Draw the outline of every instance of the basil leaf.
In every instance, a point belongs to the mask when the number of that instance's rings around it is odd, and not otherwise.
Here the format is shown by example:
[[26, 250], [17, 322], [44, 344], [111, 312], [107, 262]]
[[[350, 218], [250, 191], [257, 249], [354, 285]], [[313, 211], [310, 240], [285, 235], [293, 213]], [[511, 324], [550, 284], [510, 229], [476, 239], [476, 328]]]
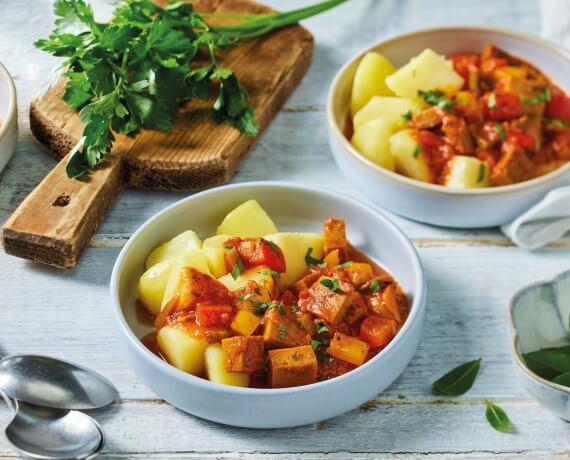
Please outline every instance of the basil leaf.
[[560, 385], [565, 386], [570, 388], [570, 372], [565, 372], [567, 373], [561, 374], [552, 380], [552, 382]]
[[480, 368], [481, 358], [467, 362], [453, 369], [441, 377], [433, 383], [433, 388], [434, 392], [448, 396], [458, 396], [467, 392], [472, 386], [476, 378]]
[[551, 380], [564, 373], [570, 372], [570, 346], [544, 349], [533, 352], [523, 354], [524, 361], [529, 369], [544, 379]]
[[507, 414], [502, 408], [495, 404], [487, 400], [485, 401], [486, 411], [485, 415], [489, 423], [495, 430], [500, 432], [505, 433], [511, 432], [513, 427], [511, 422]]

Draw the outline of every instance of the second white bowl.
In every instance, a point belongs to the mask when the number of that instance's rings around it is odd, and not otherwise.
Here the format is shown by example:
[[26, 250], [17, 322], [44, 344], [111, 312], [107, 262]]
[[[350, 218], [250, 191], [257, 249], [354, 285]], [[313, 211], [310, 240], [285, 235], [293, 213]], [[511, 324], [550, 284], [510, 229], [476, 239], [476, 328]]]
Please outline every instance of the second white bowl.
[[487, 28], [452, 27], [420, 31], [393, 38], [370, 47], [350, 60], [337, 74], [331, 86], [327, 103], [327, 114], [330, 146], [338, 166], [357, 188], [372, 202], [395, 213], [414, 220], [431, 224], [460, 228], [490, 227], [504, 224], [511, 221], [539, 201], [549, 190], [570, 184], [570, 164], [541, 177], [513, 185], [480, 189], [452, 189], [411, 179], [385, 169], [368, 160], [353, 147], [343, 134], [344, 125], [348, 114], [353, 77], [360, 59], [366, 51], [376, 51], [384, 55], [399, 67], [428, 47], [446, 56], [463, 52], [480, 52], [486, 44], [493, 44], [516, 56], [521, 57], [538, 68], [568, 93], [570, 89], [570, 54], [561, 48], [539, 38], [519, 33]]
[[[356, 200], [328, 191], [278, 182], [260, 182], [221, 187], [197, 194], [172, 205], [148, 221], [130, 238], [117, 259], [111, 278], [111, 297], [119, 340], [128, 364], [139, 377], [162, 398], [182, 410], [206, 419], [235, 426], [258, 428], [273, 428], [303, 425], [327, 419], [353, 409], [385, 389], [400, 375], [414, 354], [420, 338], [425, 312], [425, 279], [419, 258], [412, 244], [398, 228], [375, 210]], [[154, 355], [141, 343], [140, 338], [150, 331], [137, 320], [135, 307], [138, 279], [143, 272], [146, 257], [153, 248], [184, 230], [193, 229], [202, 237], [213, 234], [226, 213], [240, 203], [249, 199], [256, 199], [272, 218], [281, 231], [321, 231], [324, 220], [330, 216], [346, 219], [349, 241], [388, 270], [401, 285], [411, 304], [409, 317], [395, 339], [381, 352], [367, 363], [348, 373], [333, 379], [305, 386], [282, 389], [239, 388], [217, 384], [180, 371]]]

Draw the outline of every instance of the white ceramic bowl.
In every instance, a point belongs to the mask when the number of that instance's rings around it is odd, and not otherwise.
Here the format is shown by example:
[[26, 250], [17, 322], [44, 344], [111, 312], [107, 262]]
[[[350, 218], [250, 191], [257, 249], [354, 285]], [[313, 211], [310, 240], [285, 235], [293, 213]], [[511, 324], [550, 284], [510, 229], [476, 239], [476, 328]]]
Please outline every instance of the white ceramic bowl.
[[15, 85], [12, 78], [5, 67], [0, 62], [0, 172], [2, 171], [12, 156], [15, 149], [18, 131], [17, 124], [17, 102]]
[[570, 270], [561, 274], [551, 281], [534, 284], [522, 289], [513, 296], [509, 306], [510, 325], [513, 336], [512, 350], [515, 366], [518, 372], [522, 383], [532, 396], [547, 408], [565, 420], [570, 421], [570, 388], [553, 383], [539, 376], [527, 367], [522, 354], [546, 348], [570, 345], [570, 338], [568, 328], [570, 316]]
[[557, 187], [570, 184], [570, 164], [539, 178], [513, 185], [481, 189], [453, 189], [414, 180], [382, 168], [362, 156], [343, 135], [343, 128], [349, 112], [352, 81], [360, 58], [366, 51], [377, 51], [389, 58], [398, 68], [427, 47], [445, 55], [468, 51], [479, 52], [488, 42], [528, 61], [540, 69], [565, 91], [570, 93], [570, 53], [542, 39], [520, 33], [488, 28], [450, 27], [415, 32], [387, 40], [371, 46], [351, 59], [337, 74], [330, 89], [327, 104], [327, 114], [330, 146], [338, 166], [357, 188], [372, 202], [395, 213], [414, 220], [437, 225], [461, 228], [489, 227], [503, 224], [512, 220], [541, 199], [545, 193]]
[[[421, 263], [413, 246], [404, 234], [386, 218], [363, 203], [329, 191], [277, 182], [256, 182], [220, 187], [191, 196], [167, 208], [149, 220], [130, 238], [116, 261], [111, 280], [111, 297], [119, 339], [128, 364], [140, 378], [162, 398], [180, 409], [205, 419], [230, 425], [255, 428], [273, 428], [303, 425], [327, 419], [348, 411], [373, 397], [390, 385], [405, 368], [416, 350], [421, 334], [425, 309], [425, 281]], [[395, 339], [377, 356], [352, 372], [330, 380], [305, 386], [283, 389], [263, 389], [239, 388], [212, 383], [179, 370], [160, 359], [143, 346], [139, 338], [151, 330], [138, 323], [135, 312], [137, 278], [142, 274], [146, 256], [154, 247], [187, 229], [194, 229], [202, 238], [213, 234], [224, 215], [239, 203], [252, 198], [257, 200], [273, 219], [281, 231], [322, 231], [322, 223], [329, 215], [346, 219], [348, 235], [353, 244], [380, 263], [399, 281], [410, 301], [411, 309], [408, 319]]]

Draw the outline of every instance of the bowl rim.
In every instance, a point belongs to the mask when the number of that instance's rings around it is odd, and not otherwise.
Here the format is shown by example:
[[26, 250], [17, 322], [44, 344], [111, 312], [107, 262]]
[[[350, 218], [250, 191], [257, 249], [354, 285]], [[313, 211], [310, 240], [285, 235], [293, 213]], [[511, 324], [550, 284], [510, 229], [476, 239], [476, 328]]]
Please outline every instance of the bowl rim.
[[562, 279], [570, 276], [570, 269], [560, 273], [549, 280], [538, 281], [523, 287], [516, 291], [511, 297], [508, 304], [508, 321], [512, 336], [511, 343], [511, 349], [515, 362], [526, 375], [532, 379], [556, 391], [562, 392], [570, 395], [570, 388], [550, 381], [540, 376], [528, 368], [522, 357], [517, 350], [517, 346], [519, 339], [519, 335], [514, 323], [513, 314], [516, 305], [520, 298], [524, 296], [528, 292], [540, 287], [549, 286], [553, 285]]
[[356, 150], [344, 135], [340, 126], [336, 123], [333, 111], [333, 102], [336, 98], [340, 80], [349, 68], [366, 53], [378, 47], [395, 43], [412, 37], [441, 32], [453, 33], [462, 32], [494, 33], [532, 43], [544, 48], [548, 48], [559, 55], [570, 63], [570, 52], [558, 45], [547, 40], [534, 35], [510, 29], [501, 29], [496, 27], [478, 26], [445, 26], [420, 29], [387, 38], [367, 46], [352, 56], [337, 72], [330, 86], [326, 104], [326, 115], [329, 128], [329, 137], [332, 136], [341, 143], [344, 153], [353, 157], [371, 169], [373, 173], [422, 191], [427, 191], [443, 195], [462, 196], [474, 196], [504, 194], [517, 192], [540, 187], [546, 183], [570, 173], [570, 162], [547, 174], [519, 183], [502, 186], [481, 188], [463, 189], [446, 187], [442, 185], [422, 182], [386, 169], [369, 160]]
[[14, 82], [12, 77], [4, 65], [0, 61], [0, 78], [4, 79], [7, 82], [9, 90], [9, 95], [8, 108], [7, 115], [5, 119], [0, 119], [0, 142], [7, 134], [12, 124], [17, 117], [17, 101], [16, 90]]
[[[358, 373], [371, 367], [381, 358], [396, 349], [405, 337], [409, 336], [413, 324], [420, 320], [426, 307], [426, 280], [422, 262], [414, 245], [401, 229], [377, 209], [360, 200], [322, 187], [301, 185], [285, 181], [255, 181], [221, 186], [206, 190], [177, 201], [158, 212], [144, 222], [133, 234], [120, 252], [113, 267], [110, 283], [110, 295], [115, 321], [131, 346], [150, 364], [164, 371], [169, 377], [183, 381], [187, 384], [215, 392], [230, 393], [247, 396], [284, 396], [326, 387], [354, 377]], [[412, 262], [412, 269], [418, 284], [418, 289], [410, 308], [410, 313], [402, 328], [388, 346], [367, 362], [353, 370], [335, 378], [302, 386], [275, 389], [269, 388], [247, 388], [224, 385], [207, 380], [182, 371], [158, 357], [145, 347], [129, 326], [122, 311], [119, 295], [119, 284], [120, 272], [131, 246], [157, 220], [164, 214], [187, 203], [208, 195], [226, 193], [239, 188], [249, 188], [262, 189], [268, 187], [293, 189], [327, 195], [349, 206], [358, 207], [366, 212], [374, 213], [384, 224], [394, 232], [410, 255]]]

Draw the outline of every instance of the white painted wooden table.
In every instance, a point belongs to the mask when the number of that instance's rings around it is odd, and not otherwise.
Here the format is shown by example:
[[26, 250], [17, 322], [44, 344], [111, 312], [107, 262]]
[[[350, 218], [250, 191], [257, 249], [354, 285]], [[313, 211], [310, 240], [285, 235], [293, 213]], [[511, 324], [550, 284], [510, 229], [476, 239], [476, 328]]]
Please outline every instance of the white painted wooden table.
[[[108, 376], [120, 390], [122, 401], [96, 414], [109, 438], [103, 456], [107, 458], [280, 458], [284, 459], [361, 458], [541, 458], [568, 458], [570, 447], [570, 425], [556, 418], [531, 399], [516, 379], [511, 362], [510, 339], [506, 319], [506, 305], [511, 294], [521, 286], [570, 268], [570, 246], [568, 242], [531, 254], [514, 247], [496, 230], [462, 231], [434, 228], [393, 217], [418, 246], [426, 270], [429, 288], [427, 319], [421, 344], [409, 367], [387, 391], [355, 411], [314, 426], [269, 431], [238, 429], [206, 422], [185, 414], [159, 400], [127, 367], [119, 355], [111, 320], [108, 284], [113, 261], [128, 237], [146, 218], [185, 195], [127, 190], [100, 228], [76, 271], [62, 273], [0, 254], [0, 355], [11, 353], [43, 353], [83, 363]], [[536, 0], [353, 0], [351, 4], [305, 23], [315, 35], [317, 44], [313, 63], [307, 77], [241, 167], [232, 182], [266, 179], [284, 179], [301, 183], [317, 184], [358, 195], [334, 164], [327, 145], [324, 109], [327, 88], [336, 69], [349, 57], [372, 41], [414, 29], [442, 24], [484, 24], [539, 33], [540, 14]], [[0, 223], [56, 163], [30, 134], [27, 116], [28, 103], [56, 61], [34, 49], [31, 42], [49, 33], [53, 19], [50, 0], [0, 0], [0, 59], [14, 75], [19, 95], [20, 136], [16, 155], [0, 177]], [[453, 400], [430, 395], [430, 383], [452, 366], [479, 356], [483, 358], [482, 373], [469, 394]], [[505, 435], [494, 432], [485, 421], [483, 400], [491, 399], [503, 406], [517, 426], [516, 434]], [[275, 0], [268, 2], [280, 9], [307, 4], [308, 0]], [[16, 456], [4, 440], [0, 438], [0, 457]], [[110, 11], [109, 5], [98, 1], [96, 11]], [[9, 417], [4, 406], [0, 406], [0, 422]]]

